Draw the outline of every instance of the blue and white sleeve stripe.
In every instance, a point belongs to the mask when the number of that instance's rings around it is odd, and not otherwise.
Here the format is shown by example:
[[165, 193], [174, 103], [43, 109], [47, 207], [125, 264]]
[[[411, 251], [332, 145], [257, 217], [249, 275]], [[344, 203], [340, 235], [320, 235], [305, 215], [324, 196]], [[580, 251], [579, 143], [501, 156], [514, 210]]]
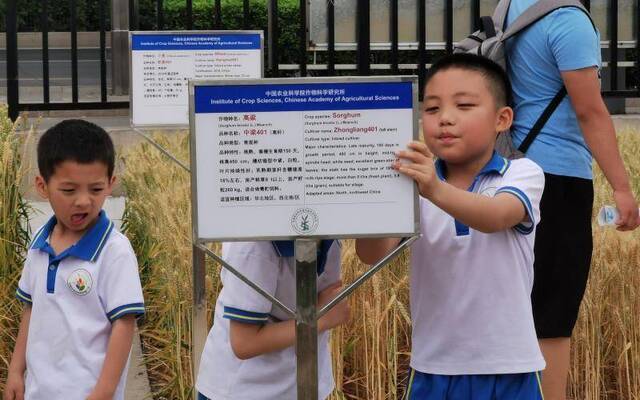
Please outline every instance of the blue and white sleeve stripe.
[[269, 317], [269, 313], [261, 313], [251, 312], [230, 307], [225, 306], [224, 309], [223, 318], [251, 324], [264, 324], [268, 322]]
[[128, 314], [141, 315], [145, 313], [144, 303], [133, 303], [120, 306], [107, 313], [107, 317], [111, 323], [120, 318]]
[[18, 300], [27, 304], [32, 304], [32, 296], [22, 290], [18, 287], [16, 291], [16, 296]]
[[521, 222], [514, 227], [515, 230], [520, 233], [526, 235], [532, 233], [535, 227], [535, 219], [531, 203], [527, 195], [521, 190], [515, 187], [511, 186], [507, 186], [500, 188], [496, 191], [496, 195], [499, 193], [509, 193], [517, 197], [521, 201], [524, 206], [527, 213], [531, 221], [525, 223]]

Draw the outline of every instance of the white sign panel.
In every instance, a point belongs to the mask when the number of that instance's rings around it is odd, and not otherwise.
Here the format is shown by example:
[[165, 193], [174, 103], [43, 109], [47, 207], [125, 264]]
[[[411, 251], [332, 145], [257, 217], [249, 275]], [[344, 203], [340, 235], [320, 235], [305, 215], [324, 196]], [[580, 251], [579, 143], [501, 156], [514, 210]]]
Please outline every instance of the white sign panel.
[[188, 125], [189, 120], [188, 107], [188, 79], [244, 79], [261, 78], [263, 69], [262, 63], [263, 31], [208, 31], [175, 32], [131, 32], [130, 37], [131, 59], [131, 82], [130, 91], [131, 125], [136, 126], [145, 126]]
[[317, 237], [409, 236], [418, 230], [417, 193], [412, 180], [399, 174], [391, 168], [395, 152], [417, 137], [417, 84], [415, 78], [392, 78], [300, 79], [294, 80], [272, 79], [238, 82], [193, 83], [191, 109], [191, 148], [195, 235], [200, 240], [284, 239], [306, 236]]

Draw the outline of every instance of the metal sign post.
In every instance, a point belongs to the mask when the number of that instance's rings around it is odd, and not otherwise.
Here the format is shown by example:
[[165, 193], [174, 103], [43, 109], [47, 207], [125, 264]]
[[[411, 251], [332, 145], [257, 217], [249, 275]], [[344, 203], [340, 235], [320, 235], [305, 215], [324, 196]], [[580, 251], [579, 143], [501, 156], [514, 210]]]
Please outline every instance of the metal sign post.
[[294, 243], [296, 267], [296, 337], [297, 373], [297, 400], [318, 400], [318, 343], [317, 320], [317, 252], [318, 244], [316, 240], [298, 239]]

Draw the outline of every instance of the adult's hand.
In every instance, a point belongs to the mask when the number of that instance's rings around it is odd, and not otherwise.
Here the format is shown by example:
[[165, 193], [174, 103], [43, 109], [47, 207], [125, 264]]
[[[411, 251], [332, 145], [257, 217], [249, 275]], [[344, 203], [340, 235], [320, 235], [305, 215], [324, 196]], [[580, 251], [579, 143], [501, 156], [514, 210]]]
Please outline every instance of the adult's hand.
[[640, 216], [637, 202], [633, 195], [630, 191], [614, 191], [613, 195], [619, 214], [619, 218], [616, 222], [617, 230], [622, 231], [628, 231], [636, 229], [640, 224]]

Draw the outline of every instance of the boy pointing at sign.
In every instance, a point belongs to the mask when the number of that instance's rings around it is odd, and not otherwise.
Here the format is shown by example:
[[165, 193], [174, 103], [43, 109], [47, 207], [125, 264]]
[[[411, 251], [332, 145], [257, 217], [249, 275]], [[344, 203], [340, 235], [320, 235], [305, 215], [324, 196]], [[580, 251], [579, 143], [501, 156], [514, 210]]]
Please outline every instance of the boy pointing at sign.
[[[530, 297], [533, 280], [533, 248], [536, 225], [539, 221], [539, 203], [544, 184], [544, 174], [536, 164], [527, 159], [507, 160], [493, 151], [497, 135], [510, 127], [513, 117], [509, 104], [510, 86], [504, 71], [492, 61], [470, 54], [457, 54], [442, 59], [431, 68], [426, 84], [422, 119], [425, 142], [410, 142], [407, 150], [399, 151], [393, 168], [416, 181], [420, 192], [421, 229], [422, 237], [413, 245], [411, 263], [411, 312], [413, 321], [411, 371], [405, 399], [533, 400], [541, 399], [539, 373], [545, 364], [538, 346], [533, 322]], [[396, 247], [401, 239], [358, 239], [355, 247], [363, 262], [374, 263]]]

